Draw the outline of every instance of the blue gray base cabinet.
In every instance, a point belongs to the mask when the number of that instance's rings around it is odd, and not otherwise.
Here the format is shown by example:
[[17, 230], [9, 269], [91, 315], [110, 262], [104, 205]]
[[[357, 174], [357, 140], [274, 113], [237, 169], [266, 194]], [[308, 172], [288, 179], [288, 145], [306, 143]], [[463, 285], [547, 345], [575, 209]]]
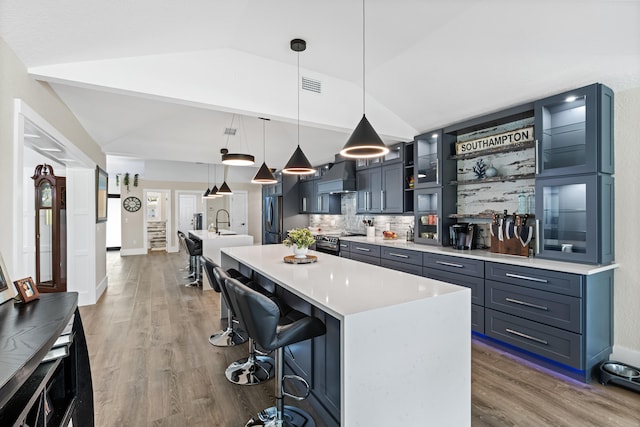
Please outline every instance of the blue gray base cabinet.
[[611, 354], [613, 334], [612, 329], [613, 271], [609, 270], [588, 276], [496, 263], [487, 262], [485, 266], [485, 335], [524, 351], [524, 356], [535, 356], [535, 361], [540, 361], [540, 356], [552, 364], [561, 364], [564, 374], [589, 383], [594, 368]]
[[472, 330], [476, 336], [519, 356], [578, 380], [590, 382], [593, 369], [610, 356], [612, 350], [613, 288], [613, 268], [592, 274], [576, 274], [426, 251], [401, 248], [390, 245], [383, 245], [342, 240], [346, 250], [343, 256], [353, 259], [470, 288]]

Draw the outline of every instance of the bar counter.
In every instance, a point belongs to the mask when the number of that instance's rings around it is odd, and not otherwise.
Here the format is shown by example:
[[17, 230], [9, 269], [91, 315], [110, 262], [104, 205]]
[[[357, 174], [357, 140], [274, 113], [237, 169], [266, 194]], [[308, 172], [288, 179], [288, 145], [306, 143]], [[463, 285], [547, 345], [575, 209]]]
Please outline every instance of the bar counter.
[[405, 425], [442, 425], [469, 426], [471, 415], [471, 372], [470, 289], [326, 254], [310, 251], [319, 260], [311, 264], [287, 264], [282, 259], [293, 251], [282, 245], [265, 245], [221, 249], [222, 266], [226, 268], [245, 266], [340, 321], [340, 426]]

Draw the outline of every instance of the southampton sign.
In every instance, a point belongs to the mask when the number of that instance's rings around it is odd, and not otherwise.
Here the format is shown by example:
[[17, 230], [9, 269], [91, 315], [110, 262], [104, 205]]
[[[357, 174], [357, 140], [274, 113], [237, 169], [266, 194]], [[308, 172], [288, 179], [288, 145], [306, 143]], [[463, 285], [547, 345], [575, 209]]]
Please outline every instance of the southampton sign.
[[495, 135], [480, 138], [468, 141], [460, 142], [456, 143], [456, 154], [463, 154], [477, 152], [494, 148], [534, 141], [533, 128], [532, 126], [528, 127]]

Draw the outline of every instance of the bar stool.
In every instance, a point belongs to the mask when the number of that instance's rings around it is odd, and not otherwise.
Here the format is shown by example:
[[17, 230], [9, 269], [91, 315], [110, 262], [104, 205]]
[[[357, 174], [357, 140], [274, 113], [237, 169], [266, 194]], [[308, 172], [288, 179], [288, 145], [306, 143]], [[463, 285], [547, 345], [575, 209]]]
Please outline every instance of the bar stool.
[[[185, 233], [179, 230], [177, 232], [179, 244], [179, 252], [181, 248], [188, 252], [185, 241], [186, 237]], [[181, 268], [181, 270], [189, 270], [191, 266], [189, 262], [185, 267]]]
[[198, 244], [192, 239], [188, 237], [185, 237], [185, 241], [190, 258], [192, 267], [193, 268], [192, 273], [188, 277], [194, 278], [194, 281], [186, 284], [184, 285], [188, 287], [195, 286], [199, 286], [201, 281], [201, 263], [200, 258], [202, 254], [202, 246]]
[[[260, 384], [272, 378], [275, 364], [272, 358], [262, 354], [257, 354], [255, 343], [249, 333], [249, 353], [248, 357], [231, 363], [225, 371], [225, 375], [230, 382], [240, 385], [255, 385]], [[236, 279], [232, 279], [226, 274], [222, 268], [216, 267], [213, 272], [226, 303], [230, 310], [232, 317], [239, 319], [238, 308], [228, 291], [226, 284], [228, 280], [233, 280], [242, 283]], [[252, 286], [251, 281], [244, 286]], [[240, 319], [241, 324], [243, 319]], [[264, 296], [268, 299], [270, 297]]]
[[[229, 304], [225, 291], [222, 295], [227, 307], [227, 327], [225, 330], [215, 333], [210, 336], [209, 341], [212, 345], [220, 347], [229, 347], [246, 342], [246, 338], [242, 337], [234, 328], [234, 323], [237, 323], [233, 315], [230, 303]], [[216, 292], [221, 293], [222, 289], [219, 282], [223, 280], [222, 277], [215, 277], [214, 268], [222, 268], [208, 257], [203, 256], [204, 264], [204, 269], [211, 287]], [[234, 269], [230, 269], [226, 271], [229, 276], [247, 284], [251, 280], [243, 275], [238, 271]]]
[[[264, 350], [276, 352], [276, 382], [275, 387], [276, 405], [262, 411], [248, 421], [245, 426], [270, 426], [315, 427], [315, 423], [312, 417], [305, 411], [299, 408], [284, 405], [284, 396], [303, 401], [308, 395], [311, 387], [303, 378], [296, 375], [284, 375], [284, 347], [289, 345], [325, 334], [326, 330], [324, 323], [317, 318], [297, 312], [298, 318], [289, 324], [279, 325], [282, 316], [276, 303], [264, 295], [255, 291], [238, 281], [230, 278], [225, 281], [231, 300], [237, 305], [241, 320], [245, 325], [249, 334]], [[284, 388], [284, 380], [297, 380], [303, 383], [307, 393], [303, 396], [297, 396], [287, 392]]]

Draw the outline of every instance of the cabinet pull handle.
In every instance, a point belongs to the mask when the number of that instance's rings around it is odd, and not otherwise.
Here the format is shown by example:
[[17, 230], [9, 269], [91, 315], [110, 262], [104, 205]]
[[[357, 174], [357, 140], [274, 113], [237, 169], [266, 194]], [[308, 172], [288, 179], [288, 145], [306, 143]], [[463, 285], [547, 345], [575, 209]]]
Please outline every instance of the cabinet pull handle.
[[380, 191], [381, 201], [381, 210], [384, 210], [385, 208], [385, 194], [384, 190], [382, 190]]
[[536, 219], [535, 222], [535, 229], [536, 227], [535, 234], [535, 253], [538, 254], [540, 253], [540, 219]]
[[371, 250], [367, 248], [357, 247], [355, 248], [358, 250], [367, 252], [371, 252]]
[[307, 210], [307, 198], [305, 197], [304, 196], [302, 202], [303, 208], [303, 212], [306, 212]]
[[504, 274], [508, 277], [526, 280], [543, 283], [548, 283], [548, 280], [539, 278], [521, 275], [509, 273]]
[[345, 248], [349, 246], [346, 244], [340, 244], [341, 249], [342, 248]]
[[321, 211], [323, 209], [322, 200], [322, 196], [318, 196], [317, 198], [319, 210]]
[[530, 340], [546, 345], [548, 345], [548, 341], [525, 334], [521, 332], [520, 332], [507, 328], [505, 331], [510, 333]]
[[390, 251], [389, 255], [391, 256], [403, 258], [409, 258], [409, 256], [403, 254], [391, 253]]
[[539, 174], [540, 172], [539, 153], [538, 155], [539, 145], [539, 141], [537, 138], [535, 141], [535, 164], [536, 174]]
[[441, 261], [436, 261], [436, 264], [439, 264], [452, 267], [460, 268], [464, 268], [464, 265], [453, 263]]
[[514, 299], [510, 298], [505, 298], [506, 301], [509, 302], [525, 306], [542, 310], [547, 311], [549, 310], [548, 307], [540, 305], [534, 304], [524, 301]]

